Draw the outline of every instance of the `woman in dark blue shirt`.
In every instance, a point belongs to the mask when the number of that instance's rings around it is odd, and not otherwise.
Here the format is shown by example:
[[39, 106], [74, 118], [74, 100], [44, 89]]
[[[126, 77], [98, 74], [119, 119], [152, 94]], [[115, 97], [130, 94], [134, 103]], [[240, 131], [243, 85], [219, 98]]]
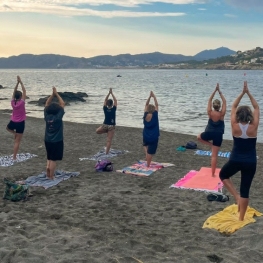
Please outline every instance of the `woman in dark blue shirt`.
[[[112, 91], [112, 88], [110, 88], [108, 93], [104, 101], [103, 109], [105, 118], [103, 123], [96, 131], [97, 134], [100, 134], [107, 133], [107, 139], [106, 150], [106, 154], [108, 154], [110, 150], [111, 145], [115, 130], [116, 120], [116, 114], [117, 104], [117, 100]], [[113, 100], [109, 98], [110, 94], [112, 96]]]
[[[158, 109], [158, 103], [155, 94], [151, 91], [148, 99], [147, 99], [144, 111], [143, 122], [144, 126], [143, 133], [143, 144], [146, 156], [147, 166], [148, 167], [149, 167], [152, 160], [152, 156], [155, 154], [157, 149], [159, 137], [160, 135], [159, 130]], [[155, 105], [149, 103], [152, 97]]]

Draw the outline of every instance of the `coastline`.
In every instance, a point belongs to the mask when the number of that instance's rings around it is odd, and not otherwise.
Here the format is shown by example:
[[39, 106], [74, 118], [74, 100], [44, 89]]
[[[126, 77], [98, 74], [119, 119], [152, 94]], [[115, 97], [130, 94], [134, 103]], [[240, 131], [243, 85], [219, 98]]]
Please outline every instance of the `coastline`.
[[[0, 258], [3, 263], [14, 261], [22, 263], [69, 262], [112, 262], [121, 263], [142, 261], [143, 263], [174, 262], [211, 262], [208, 257], [215, 255], [227, 263], [238, 262], [262, 262], [262, 252], [263, 218], [256, 218], [256, 223], [247, 225], [230, 236], [225, 236], [214, 230], [202, 229], [202, 225], [206, 219], [234, 202], [232, 196], [227, 203], [207, 202], [205, 193], [190, 190], [170, 189], [170, 185], [182, 178], [188, 171], [210, 166], [210, 157], [194, 155], [193, 149], [182, 152], [176, 151], [177, 147], [184, 145], [191, 140], [196, 141], [196, 136], [162, 131], [157, 152], [154, 161], [172, 163], [176, 166], [161, 169], [148, 177], [138, 177], [114, 172], [110, 173], [96, 173], [94, 167], [95, 161], [79, 161], [79, 158], [91, 156], [103, 148], [106, 142], [105, 135], [98, 135], [94, 132], [99, 125], [64, 122], [64, 139], [65, 147], [63, 161], [58, 163], [58, 169], [81, 172], [79, 176], [72, 178], [46, 190], [39, 187], [31, 187], [32, 196], [28, 202], [13, 202], [1, 199], [0, 221], [1, 225]], [[44, 143], [44, 120], [27, 116], [26, 127], [19, 153], [26, 152], [39, 156], [9, 167], [0, 167], [1, 177], [16, 180], [25, 179], [30, 176], [38, 174], [45, 170], [46, 158]], [[142, 147], [142, 128], [134, 128], [117, 126], [112, 145], [113, 149], [128, 150], [128, 153], [112, 158], [114, 170], [121, 169], [145, 157]], [[250, 206], [263, 213], [263, 201], [261, 195], [263, 188], [263, 183], [260, 175], [263, 168], [263, 143], [257, 143], [258, 162], [257, 171], [252, 185]], [[5, 131], [10, 116], [0, 111], [0, 138], [1, 142], [0, 155], [11, 155], [13, 146], [13, 136]], [[221, 151], [230, 151], [232, 147], [232, 140], [224, 140]], [[218, 167], [221, 168], [228, 159], [218, 157]], [[235, 175], [233, 179], [235, 185], [239, 185], [240, 175]], [[207, 146], [197, 143], [199, 149], [210, 150]], [[2, 183], [2, 194], [4, 188]]]

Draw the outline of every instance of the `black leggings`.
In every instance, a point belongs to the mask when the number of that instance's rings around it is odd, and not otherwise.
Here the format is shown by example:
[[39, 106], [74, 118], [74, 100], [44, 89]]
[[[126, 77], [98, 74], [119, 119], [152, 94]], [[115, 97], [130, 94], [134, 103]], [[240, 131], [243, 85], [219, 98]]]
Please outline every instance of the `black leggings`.
[[256, 170], [257, 163], [240, 162], [234, 161], [229, 160], [223, 167], [220, 172], [219, 176], [222, 182], [224, 179], [228, 179], [235, 174], [240, 171], [241, 171], [241, 177], [240, 192], [240, 196], [243, 198], [249, 198], [249, 192], [252, 181], [255, 174]]

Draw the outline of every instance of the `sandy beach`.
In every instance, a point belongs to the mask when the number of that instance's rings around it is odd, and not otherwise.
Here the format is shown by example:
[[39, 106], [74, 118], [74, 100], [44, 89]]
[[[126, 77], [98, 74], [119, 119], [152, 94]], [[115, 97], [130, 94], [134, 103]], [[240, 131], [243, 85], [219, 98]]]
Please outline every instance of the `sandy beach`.
[[[108, 173], [97, 173], [94, 168], [95, 161], [80, 161], [79, 158], [88, 157], [95, 154], [104, 147], [106, 139], [105, 135], [98, 135], [94, 132], [98, 125], [81, 124], [64, 122], [64, 141], [65, 145], [64, 158], [58, 165], [59, 169], [80, 172], [79, 176], [72, 178], [46, 190], [40, 187], [31, 187], [30, 191], [33, 195], [29, 201], [13, 202], [1, 199], [0, 204], [0, 262], [37, 263], [85, 263], [130, 263], [134, 262], [153, 263], [199, 263], [213, 262], [234, 263], [263, 262], [263, 217], [257, 217], [255, 223], [246, 226], [229, 236], [223, 235], [214, 230], [201, 228], [206, 219], [234, 202], [232, 197], [225, 203], [207, 201], [205, 192], [168, 188], [190, 171], [210, 166], [210, 157], [194, 155], [192, 150], [181, 152], [175, 150], [178, 146], [185, 145], [188, 140], [197, 140], [194, 136], [161, 131], [159, 147], [153, 161], [173, 163], [175, 166], [162, 169], [147, 177], [138, 177], [114, 172]], [[46, 154], [44, 144], [44, 120], [28, 117], [26, 121], [26, 130], [18, 153], [35, 153], [38, 157], [7, 167], [0, 167], [0, 176], [13, 180], [20, 180], [40, 173], [46, 169]], [[142, 146], [142, 129], [136, 128], [117, 127], [112, 148], [120, 150], [128, 150], [128, 153], [112, 158], [114, 170], [123, 168], [145, 158]], [[263, 182], [261, 174], [263, 167], [263, 144], [257, 144], [258, 161], [257, 172], [251, 188], [250, 199], [250, 206], [263, 213]], [[0, 156], [11, 155], [13, 148], [13, 136], [4, 130], [9, 120], [9, 115], [0, 113]], [[232, 141], [224, 140], [221, 151], [231, 151]], [[228, 159], [218, 157], [218, 166], [220, 169]], [[233, 178], [234, 183], [239, 184], [240, 174]], [[210, 150], [207, 147], [198, 143], [199, 149]], [[1, 195], [5, 189], [1, 180]]]

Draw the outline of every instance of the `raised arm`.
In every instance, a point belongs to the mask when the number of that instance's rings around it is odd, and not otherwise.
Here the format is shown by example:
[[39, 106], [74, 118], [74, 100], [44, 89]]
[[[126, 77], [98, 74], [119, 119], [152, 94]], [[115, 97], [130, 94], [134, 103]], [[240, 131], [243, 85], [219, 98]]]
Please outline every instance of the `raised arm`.
[[158, 102], [156, 97], [154, 93], [152, 91], [151, 93], [152, 98], [153, 97], [155, 105], [155, 110], [158, 111], [159, 110], [158, 107]]
[[151, 91], [149, 96], [146, 102], [144, 111], [147, 112], [149, 103], [150, 103], [151, 95], [152, 95], [152, 91]]
[[239, 104], [242, 98], [246, 92], [245, 86], [245, 82], [244, 85], [243, 91], [238, 95], [238, 96], [235, 100], [232, 105], [231, 112], [231, 124], [232, 126], [235, 122], [236, 124], [236, 111]]
[[109, 89], [109, 92], [105, 98], [104, 102], [104, 106], [107, 106], [107, 100], [108, 100], [111, 93], [110, 90], [112, 89]]
[[212, 101], [215, 94], [219, 89], [219, 85], [217, 82], [217, 85], [215, 89], [211, 95], [208, 101], [207, 109], [207, 113], [210, 117], [210, 114], [212, 110]]
[[19, 79], [20, 79], [18, 75], [17, 77], [17, 82], [13, 92], [12, 99], [16, 98], [15, 97], [15, 94], [18, 88], [19, 83]]
[[112, 88], [110, 88], [110, 93], [112, 96], [114, 102], [114, 106], [118, 107], [117, 106], [117, 100], [114, 94], [113, 93]]
[[54, 96], [56, 96], [58, 100], [59, 105], [63, 108], [65, 107], [65, 103], [61, 97], [58, 93], [55, 87], [53, 85], [53, 92]]
[[221, 111], [222, 117], [224, 117], [226, 113], [226, 100], [224, 96], [218, 86], [218, 91], [222, 101], [222, 107]]
[[252, 95], [248, 89], [247, 82], [244, 83], [245, 90], [251, 102], [254, 109], [253, 115], [254, 119], [252, 124], [256, 127], [258, 127], [259, 123], [260, 112], [258, 103], [257, 102]]
[[20, 77], [18, 75], [19, 83], [21, 84], [22, 90], [22, 99], [25, 100], [26, 100], [26, 90], [22, 81]]
[[54, 97], [54, 92], [52, 92], [52, 94], [47, 100], [45, 104], [45, 107], [49, 106], [51, 103]]

